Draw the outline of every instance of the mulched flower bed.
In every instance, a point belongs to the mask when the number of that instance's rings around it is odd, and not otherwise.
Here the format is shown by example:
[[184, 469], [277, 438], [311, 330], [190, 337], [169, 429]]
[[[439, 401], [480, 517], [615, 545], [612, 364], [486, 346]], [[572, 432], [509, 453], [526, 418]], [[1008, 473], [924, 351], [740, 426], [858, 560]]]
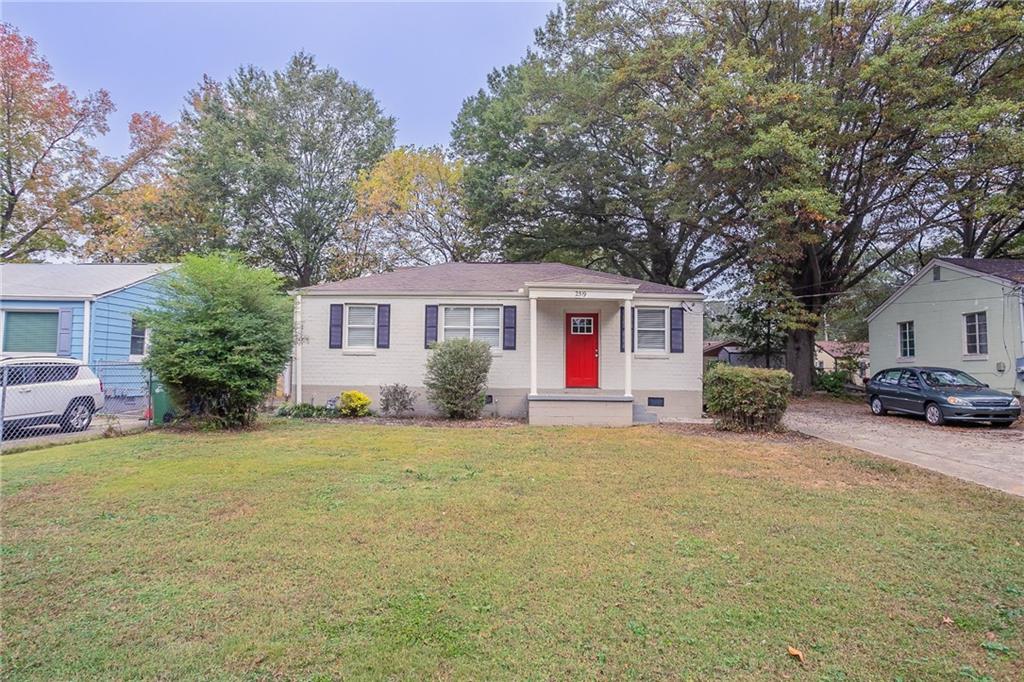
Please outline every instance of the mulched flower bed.
[[477, 429], [484, 428], [506, 428], [526, 425], [526, 419], [517, 419], [486, 417], [476, 420], [464, 420], [446, 419], [439, 417], [393, 417], [372, 416], [353, 418], [303, 418], [302, 421], [321, 423], [334, 423], [346, 425], [374, 425], [461, 428]]

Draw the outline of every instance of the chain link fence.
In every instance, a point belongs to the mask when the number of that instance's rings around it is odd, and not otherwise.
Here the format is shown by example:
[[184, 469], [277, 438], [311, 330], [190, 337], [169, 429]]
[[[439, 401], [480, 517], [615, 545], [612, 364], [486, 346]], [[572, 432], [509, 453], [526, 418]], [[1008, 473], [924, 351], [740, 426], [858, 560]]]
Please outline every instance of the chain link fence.
[[0, 446], [27, 445], [53, 439], [56, 435], [99, 431], [117, 433], [145, 428], [153, 423], [154, 380], [151, 372], [138, 363], [120, 362], [100, 362], [84, 365], [75, 360], [56, 358], [7, 358], [0, 369]]

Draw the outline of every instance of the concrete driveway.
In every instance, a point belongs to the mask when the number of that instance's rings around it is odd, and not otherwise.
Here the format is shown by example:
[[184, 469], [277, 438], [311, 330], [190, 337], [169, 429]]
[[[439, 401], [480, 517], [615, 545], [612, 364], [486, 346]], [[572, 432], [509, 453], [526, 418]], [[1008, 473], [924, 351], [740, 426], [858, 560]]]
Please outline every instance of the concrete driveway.
[[921, 418], [893, 414], [883, 417], [874, 417], [866, 404], [816, 398], [793, 401], [783, 421], [788, 428], [832, 442], [856, 448], [1024, 497], [1024, 421], [1019, 420], [1008, 430], [972, 424], [931, 427]]

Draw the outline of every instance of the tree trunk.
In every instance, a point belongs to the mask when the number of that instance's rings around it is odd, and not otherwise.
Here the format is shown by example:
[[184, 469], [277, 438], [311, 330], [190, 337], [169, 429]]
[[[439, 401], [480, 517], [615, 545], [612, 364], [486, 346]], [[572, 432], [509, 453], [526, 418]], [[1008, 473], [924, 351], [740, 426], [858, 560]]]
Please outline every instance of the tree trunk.
[[296, 285], [298, 288], [302, 288], [310, 286], [314, 283], [312, 273], [313, 267], [307, 262], [300, 264], [296, 272]]
[[793, 392], [797, 395], [806, 395], [812, 390], [814, 371], [814, 363], [815, 331], [807, 329], [792, 329], [787, 332], [786, 345], [786, 368], [793, 374]]

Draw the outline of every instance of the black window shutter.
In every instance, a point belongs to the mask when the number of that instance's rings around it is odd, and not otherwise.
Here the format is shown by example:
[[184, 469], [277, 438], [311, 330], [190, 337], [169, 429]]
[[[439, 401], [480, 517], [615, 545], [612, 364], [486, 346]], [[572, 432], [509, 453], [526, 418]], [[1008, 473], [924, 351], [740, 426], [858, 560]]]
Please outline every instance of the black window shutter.
[[515, 305], [503, 306], [503, 350], [516, 350], [516, 323], [517, 309]]
[[330, 311], [329, 336], [329, 348], [342, 348], [343, 344], [343, 322], [344, 314], [343, 312], [344, 304], [330, 304]]
[[[620, 307], [620, 352], [625, 352], [625, 340], [624, 307]], [[631, 353], [635, 351], [634, 344], [635, 346], [636, 312], [635, 306], [632, 310], [632, 323], [631, 327], [632, 331], [630, 342], [630, 347]]]
[[377, 348], [387, 349], [390, 345], [390, 304], [377, 304]]
[[625, 352], [625, 335], [624, 312], [624, 307], [620, 306], [619, 312], [620, 324], [620, 352]]
[[633, 306], [632, 311], [631, 336], [630, 337], [630, 351], [635, 353], [635, 343], [637, 335], [636, 329], [637, 325], [637, 308]]
[[684, 352], [684, 336], [683, 332], [684, 314], [683, 308], [672, 308], [670, 311], [670, 352], [675, 353], [680, 353]]
[[438, 336], [438, 305], [425, 305], [425, 336], [424, 347], [429, 349], [431, 345], [437, 342]]

